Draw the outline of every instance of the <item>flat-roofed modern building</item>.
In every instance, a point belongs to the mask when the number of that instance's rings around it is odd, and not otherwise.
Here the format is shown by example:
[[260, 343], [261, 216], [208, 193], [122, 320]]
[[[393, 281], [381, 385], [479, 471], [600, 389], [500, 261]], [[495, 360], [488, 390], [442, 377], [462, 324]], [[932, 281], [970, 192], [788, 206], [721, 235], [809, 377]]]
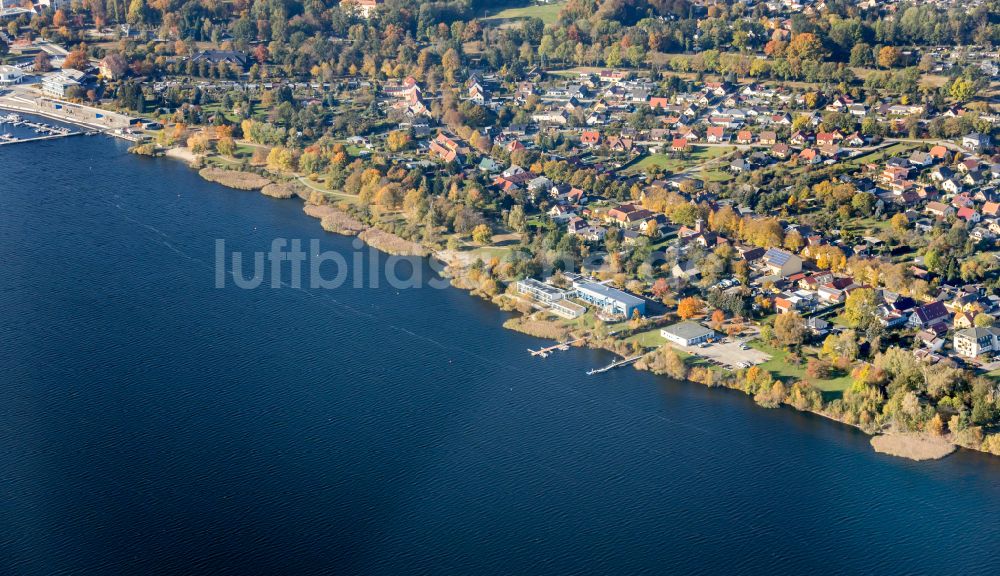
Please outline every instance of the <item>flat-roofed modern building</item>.
[[573, 283], [576, 296], [584, 301], [599, 307], [606, 312], [631, 317], [637, 310], [641, 316], [645, 314], [645, 300], [635, 296], [599, 283], [577, 278]]
[[685, 321], [661, 329], [660, 334], [669, 341], [682, 346], [692, 346], [706, 341], [716, 335], [713, 330], [693, 321]]
[[574, 319], [582, 315], [586, 312], [586, 308], [567, 299], [562, 299], [550, 303], [550, 310], [554, 313], [564, 318], [570, 319]]
[[527, 278], [516, 283], [517, 293], [529, 295], [541, 302], [550, 303], [563, 299], [566, 295], [564, 291], [560, 289], [540, 281], [533, 278]]
[[6, 65], [0, 65], [0, 86], [6, 86], [20, 83], [25, 75], [24, 71], [17, 67]]

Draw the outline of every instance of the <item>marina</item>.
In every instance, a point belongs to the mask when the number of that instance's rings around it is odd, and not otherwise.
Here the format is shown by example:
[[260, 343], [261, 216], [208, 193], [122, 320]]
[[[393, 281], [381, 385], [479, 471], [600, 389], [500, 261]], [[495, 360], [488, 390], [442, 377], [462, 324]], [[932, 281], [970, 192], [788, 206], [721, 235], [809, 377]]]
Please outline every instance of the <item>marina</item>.
[[[85, 133], [67, 128], [29, 120], [22, 118], [19, 114], [12, 113], [5, 116], [0, 116], [0, 145], [6, 145], [42, 141], [80, 135]], [[10, 128], [21, 129], [12, 134]], [[33, 134], [32, 136], [20, 135], [24, 133]]]

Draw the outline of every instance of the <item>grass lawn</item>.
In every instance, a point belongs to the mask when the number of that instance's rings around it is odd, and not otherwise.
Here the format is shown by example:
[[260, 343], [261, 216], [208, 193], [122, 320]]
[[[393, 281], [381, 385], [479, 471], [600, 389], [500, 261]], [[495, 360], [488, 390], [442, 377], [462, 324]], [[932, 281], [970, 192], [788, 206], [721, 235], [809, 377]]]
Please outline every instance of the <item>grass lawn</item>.
[[546, 4], [538, 4], [524, 7], [508, 8], [492, 14], [483, 20], [488, 21], [498, 21], [502, 23], [534, 17], [539, 18], [547, 25], [551, 25], [555, 23], [561, 10], [566, 3], [565, 1], [554, 1]]
[[625, 341], [630, 344], [633, 342], [638, 342], [641, 347], [648, 348], [654, 348], [660, 346], [667, 341], [660, 335], [660, 328], [656, 328], [630, 336]]
[[[717, 147], [693, 146], [685, 159], [679, 158], [671, 154], [653, 154], [646, 156], [629, 167], [629, 171], [642, 171], [657, 166], [673, 172], [677, 172], [719, 157], [731, 152], [735, 148], [727, 147]], [[715, 171], [709, 171], [705, 174], [711, 174]]]
[[828, 400], [832, 397], [837, 397], [852, 384], [850, 375], [845, 375], [830, 379], [815, 379], [806, 375], [805, 364], [799, 365], [790, 364], [787, 360], [788, 353], [785, 349], [774, 348], [758, 340], [748, 343], [754, 348], [770, 355], [772, 359], [759, 365], [770, 372], [775, 376], [791, 383], [801, 380], [805, 380], [824, 393], [824, 398]]
[[878, 161], [882, 159], [886, 159], [909, 152], [921, 146], [914, 143], [898, 142], [889, 146], [862, 156], [848, 160], [846, 164], [857, 166], [861, 166], [869, 162]]

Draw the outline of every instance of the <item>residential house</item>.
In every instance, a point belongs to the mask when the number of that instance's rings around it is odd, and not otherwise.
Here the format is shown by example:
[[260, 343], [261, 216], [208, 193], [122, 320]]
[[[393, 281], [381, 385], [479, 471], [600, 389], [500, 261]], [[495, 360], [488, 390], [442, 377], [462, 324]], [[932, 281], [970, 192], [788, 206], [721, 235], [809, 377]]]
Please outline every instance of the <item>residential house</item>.
[[765, 265], [772, 275], [787, 277], [802, 271], [802, 262], [801, 258], [789, 252], [776, 248], [770, 248], [764, 255], [763, 259]]
[[1000, 328], [990, 327], [971, 327], [956, 332], [953, 339], [953, 346], [957, 354], [964, 357], [971, 358], [975, 358], [990, 352], [1000, 349]]
[[991, 141], [989, 135], [977, 133], [971, 133], [962, 137], [962, 146], [976, 152], [982, 151], [990, 147]]
[[909, 321], [910, 326], [922, 329], [932, 328], [942, 324], [947, 325], [950, 319], [950, 314], [942, 301], [936, 301], [929, 304], [917, 307], [910, 316]]

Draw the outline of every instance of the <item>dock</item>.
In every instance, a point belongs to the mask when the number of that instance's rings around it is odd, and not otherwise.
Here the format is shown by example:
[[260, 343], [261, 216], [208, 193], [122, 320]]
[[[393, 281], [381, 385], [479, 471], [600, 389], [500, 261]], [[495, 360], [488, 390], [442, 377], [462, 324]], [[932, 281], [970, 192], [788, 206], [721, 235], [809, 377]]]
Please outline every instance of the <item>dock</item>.
[[605, 372], [621, 366], [631, 364], [639, 359], [644, 355], [639, 355], [613, 362], [605, 367], [590, 370], [585, 373], [588, 375], [592, 375]]
[[5, 145], [41, 141], [79, 135], [83, 132], [75, 132], [69, 129], [28, 120], [22, 118], [16, 114], [12, 114], [5, 116], [0, 116], [0, 127], [9, 125], [16, 127], [25, 127], [35, 132], [39, 136], [31, 137], [16, 137], [6, 133], [0, 134], [0, 145]]
[[50, 140], [74, 136], [83, 135], [83, 132], [68, 132], [66, 133], [52, 134], [34, 137], [24, 138], [4, 137], [4, 135], [0, 135], [0, 146]]
[[557, 344], [537, 350], [528, 349], [528, 352], [533, 356], [540, 356], [541, 358], [545, 358], [550, 354], [558, 350], [568, 350], [571, 345], [585, 340], [585, 338], [578, 338], [578, 339]]

